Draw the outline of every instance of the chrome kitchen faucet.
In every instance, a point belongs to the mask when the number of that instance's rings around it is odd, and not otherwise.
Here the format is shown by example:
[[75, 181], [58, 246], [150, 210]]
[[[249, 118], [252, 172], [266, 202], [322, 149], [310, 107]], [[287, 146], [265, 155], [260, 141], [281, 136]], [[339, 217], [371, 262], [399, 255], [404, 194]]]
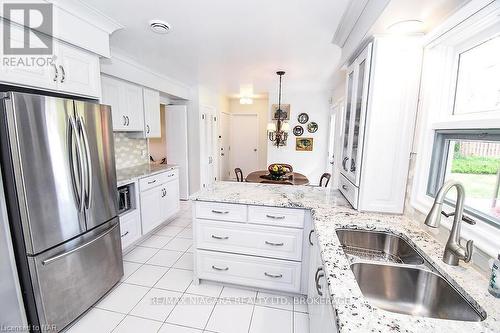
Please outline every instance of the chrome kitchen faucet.
[[[450, 235], [446, 244], [443, 256], [443, 261], [450, 265], [456, 266], [459, 264], [459, 260], [463, 260], [468, 263], [471, 259], [473, 250], [473, 240], [468, 240], [464, 248], [460, 243], [460, 224], [462, 220], [469, 224], [474, 225], [476, 222], [472, 219], [463, 215], [465, 192], [464, 186], [459, 182], [450, 180], [441, 187], [436, 195], [434, 203], [426, 218], [425, 223], [428, 227], [436, 228], [440, 225], [441, 215], [442, 214], [447, 217], [454, 216], [454, 219]], [[449, 214], [445, 213], [442, 209], [445, 197], [448, 192], [452, 187], [456, 187], [457, 191], [457, 196], [455, 208], [455, 212]]]

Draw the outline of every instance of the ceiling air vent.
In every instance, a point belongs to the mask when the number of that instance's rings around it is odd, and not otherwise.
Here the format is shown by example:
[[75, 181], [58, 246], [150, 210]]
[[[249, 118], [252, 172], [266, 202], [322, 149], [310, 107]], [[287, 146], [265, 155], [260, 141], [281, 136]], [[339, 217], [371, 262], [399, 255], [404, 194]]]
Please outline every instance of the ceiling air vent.
[[149, 23], [152, 31], [159, 34], [166, 34], [170, 32], [171, 28], [171, 27], [167, 22], [160, 20], [151, 20]]

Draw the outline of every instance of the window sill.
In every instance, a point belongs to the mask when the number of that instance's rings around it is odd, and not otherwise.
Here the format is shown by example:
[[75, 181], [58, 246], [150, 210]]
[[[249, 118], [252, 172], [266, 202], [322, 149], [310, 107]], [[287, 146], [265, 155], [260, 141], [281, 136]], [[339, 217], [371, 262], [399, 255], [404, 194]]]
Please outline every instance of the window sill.
[[[489, 256], [496, 258], [500, 250], [500, 229], [497, 228], [483, 221], [476, 219], [476, 225], [470, 225], [465, 222], [461, 224], [461, 239], [472, 239], [474, 242], [474, 246], [482, 251]], [[422, 195], [417, 198], [412, 199], [410, 203], [412, 207], [425, 216], [430, 210], [433, 203], [433, 199], [426, 195]], [[447, 218], [442, 216], [441, 225], [447, 230], [451, 230], [453, 221], [453, 217]], [[445, 204], [445, 211], [454, 211], [454, 208]]]

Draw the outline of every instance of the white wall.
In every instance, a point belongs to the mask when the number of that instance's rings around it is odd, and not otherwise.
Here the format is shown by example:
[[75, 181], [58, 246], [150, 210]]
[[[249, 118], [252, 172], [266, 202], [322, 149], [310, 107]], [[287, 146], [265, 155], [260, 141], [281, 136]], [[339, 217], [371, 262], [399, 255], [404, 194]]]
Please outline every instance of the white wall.
[[[290, 131], [287, 146], [277, 148], [268, 140], [267, 164], [276, 163], [284, 163], [291, 164], [296, 172], [302, 173], [308, 177], [312, 185], [317, 185], [322, 174], [326, 171], [326, 167], [328, 151], [329, 117], [330, 111], [329, 101], [330, 95], [329, 91], [311, 91], [296, 89], [291, 89], [283, 88], [283, 103], [291, 105], [291, 118], [289, 122], [292, 130], [294, 126], [299, 125], [297, 117], [300, 113], [304, 112], [309, 115], [309, 122], [313, 121], [318, 124], [318, 131], [314, 134], [307, 132], [307, 124], [302, 125], [304, 128], [304, 133], [302, 137], [310, 137], [314, 138], [313, 151], [309, 152], [295, 151], [295, 145], [296, 138]], [[271, 105], [277, 103], [277, 92], [272, 92], [269, 97], [268, 118], [268, 122], [272, 119], [271, 110]]]

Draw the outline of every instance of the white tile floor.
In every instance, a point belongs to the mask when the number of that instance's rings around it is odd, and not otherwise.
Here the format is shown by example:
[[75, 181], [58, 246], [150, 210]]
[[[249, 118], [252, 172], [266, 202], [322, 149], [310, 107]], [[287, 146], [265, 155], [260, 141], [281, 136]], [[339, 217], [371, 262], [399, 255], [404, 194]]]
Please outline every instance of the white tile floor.
[[[169, 223], [133, 248], [124, 257], [124, 276], [115, 288], [69, 329], [69, 333], [103, 333], [108, 332], [147, 333], [151, 332], [168, 333], [200, 333], [204, 332], [231, 333], [309, 333], [307, 307], [299, 302], [297, 298], [205, 283], [194, 285], [192, 281], [193, 258], [192, 251], [191, 207], [188, 202], [182, 202], [179, 217]], [[270, 298], [277, 301], [271, 303]]]

